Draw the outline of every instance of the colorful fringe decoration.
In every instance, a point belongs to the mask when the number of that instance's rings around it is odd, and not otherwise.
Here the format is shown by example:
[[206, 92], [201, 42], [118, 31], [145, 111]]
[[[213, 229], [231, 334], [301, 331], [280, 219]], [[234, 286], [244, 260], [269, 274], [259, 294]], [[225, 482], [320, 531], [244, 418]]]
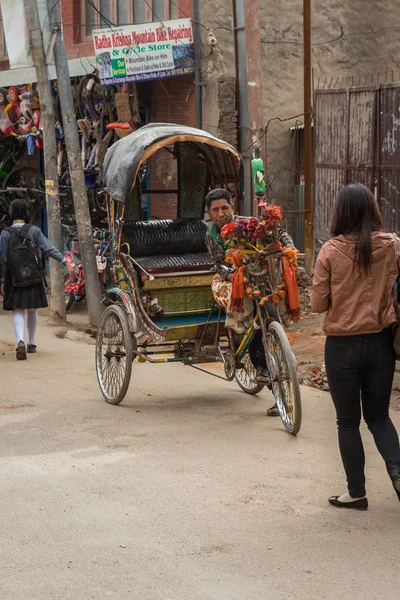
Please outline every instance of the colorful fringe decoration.
[[244, 268], [245, 267], [241, 266], [234, 272], [232, 282], [232, 287], [231, 302], [230, 307], [232, 311], [240, 313], [244, 313], [244, 291], [245, 293], [244, 284]]
[[286, 302], [287, 312], [293, 321], [296, 321], [300, 320], [300, 300], [295, 268], [293, 264], [291, 264], [289, 259], [286, 255], [282, 255], [282, 263], [283, 277], [286, 287]]

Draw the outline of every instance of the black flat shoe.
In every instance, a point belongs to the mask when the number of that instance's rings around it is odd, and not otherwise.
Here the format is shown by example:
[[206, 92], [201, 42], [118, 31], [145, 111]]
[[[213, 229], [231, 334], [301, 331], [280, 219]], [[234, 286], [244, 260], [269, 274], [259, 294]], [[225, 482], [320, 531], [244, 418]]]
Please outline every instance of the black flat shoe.
[[393, 486], [398, 497], [398, 498], [400, 502], [400, 474], [399, 474], [394, 478], [392, 480]]
[[339, 496], [334, 496], [328, 499], [330, 504], [336, 507], [364, 511], [368, 509], [368, 502], [367, 498], [358, 499], [352, 502], [343, 502], [339, 501]]

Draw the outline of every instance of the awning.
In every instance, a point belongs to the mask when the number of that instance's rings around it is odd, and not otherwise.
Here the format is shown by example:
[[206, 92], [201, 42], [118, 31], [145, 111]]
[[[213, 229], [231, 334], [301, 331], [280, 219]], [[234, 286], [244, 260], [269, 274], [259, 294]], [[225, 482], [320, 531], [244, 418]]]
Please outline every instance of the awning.
[[[36, 71], [34, 67], [27, 67], [29, 68], [7, 70], [0, 72], [0, 87], [5, 87], [17, 85], [22, 85], [36, 82]], [[93, 73], [96, 67], [96, 61], [94, 56], [89, 57], [83, 57], [72, 59], [68, 61], [70, 73], [71, 77], [87, 75]], [[48, 67], [49, 76], [49, 80], [56, 79], [56, 73], [54, 64]]]
[[[140, 165], [152, 156], [155, 152], [168, 145], [179, 145], [190, 144], [203, 154], [215, 174], [215, 180], [223, 178], [223, 172], [231, 181], [238, 181], [242, 189], [242, 159], [236, 148], [204, 131], [179, 124], [151, 123], [120, 139], [109, 148], [104, 159], [103, 170], [104, 183], [108, 194], [115, 200], [122, 202], [126, 202], [136, 178]], [[178, 166], [178, 178], [184, 178], [183, 170]], [[196, 161], [188, 165], [190, 172], [196, 167]], [[182, 181], [178, 183], [178, 188], [186, 183]]]

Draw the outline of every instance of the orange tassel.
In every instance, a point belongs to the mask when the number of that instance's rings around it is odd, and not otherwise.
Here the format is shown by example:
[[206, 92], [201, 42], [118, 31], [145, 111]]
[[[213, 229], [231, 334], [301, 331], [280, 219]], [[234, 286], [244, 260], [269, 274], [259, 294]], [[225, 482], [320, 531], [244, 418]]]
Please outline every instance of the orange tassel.
[[243, 277], [244, 267], [240, 267], [233, 273], [232, 283], [231, 306], [232, 311], [237, 312], [244, 313], [244, 288]]
[[284, 255], [282, 259], [283, 277], [286, 285], [287, 293], [286, 298], [286, 302], [287, 310], [290, 316], [293, 321], [298, 321], [300, 318], [300, 300], [298, 286], [297, 282], [295, 269], [286, 256]]

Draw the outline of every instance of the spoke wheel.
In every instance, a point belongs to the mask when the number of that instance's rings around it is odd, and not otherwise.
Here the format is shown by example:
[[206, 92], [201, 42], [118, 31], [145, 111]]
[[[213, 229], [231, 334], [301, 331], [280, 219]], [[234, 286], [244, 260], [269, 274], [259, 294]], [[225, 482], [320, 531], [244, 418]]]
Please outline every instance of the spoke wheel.
[[266, 359], [272, 382], [272, 386], [273, 392], [280, 416], [287, 431], [294, 436], [298, 434], [301, 426], [302, 413], [300, 387], [298, 383], [296, 361], [285, 332], [282, 326], [278, 322], [274, 321], [270, 323], [267, 334], [268, 353], [266, 353]]
[[120, 306], [115, 305], [111, 305], [104, 312], [101, 319], [97, 335], [96, 346], [96, 366], [98, 382], [102, 393], [106, 401], [111, 404], [118, 405], [124, 398], [128, 389], [131, 375], [132, 365], [132, 339], [126, 314]]
[[[65, 289], [64, 292], [66, 311], [67, 312], [70, 310], [74, 303], [75, 298], [74, 294], [73, 294]], [[72, 283], [76, 280], [68, 275], [67, 274], [64, 278], [64, 287], [71, 283]]]
[[38, 212], [44, 208], [46, 202], [45, 187], [45, 183], [43, 175], [36, 169], [31, 167], [21, 167], [13, 170], [6, 178], [4, 182], [4, 188], [22, 188], [21, 191], [14, 191], [6, 194], [8, 205], [16, 198], [22, 198], [26, 200], [28, 204], [29, 218], [32, 224], [35, 220]]
[[238, 384], [242, 390], [246, 393], [251, 395], [255, 395], [259, 393], [264, 387], [264, 385], [257, 382], [256, 379], [256, 369], [251, 362], [250, 357], [248, 353], [246, 353], [241, 362], [241, 368], [235, 369], [235, 379]]
[[68, 292], [65, 292], [65, 302], [66, 312], [70, 312], [68, 311], [72, 308], [74, 301], [74, 295]]

